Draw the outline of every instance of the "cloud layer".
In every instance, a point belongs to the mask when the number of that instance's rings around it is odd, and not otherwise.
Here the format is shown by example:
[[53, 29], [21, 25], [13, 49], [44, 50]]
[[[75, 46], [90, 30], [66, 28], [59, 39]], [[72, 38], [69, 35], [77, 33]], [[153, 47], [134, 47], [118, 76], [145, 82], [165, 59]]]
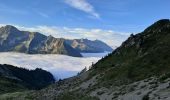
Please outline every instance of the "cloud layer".
[[72, 7], [85, 12], [90, 14], [96, 18], [99, 19], [100, 17], [100, 16], [95, 10], [93, 6], [85, 0], [65, 0], [65, 3], [71, 6]]
[[63, 55], [52, 54], [46, 55], [36, 54], [38, 55], [31, 55], [19, 53], [0, 53], [0, 64], [9, 64], [17, 66], [22, 67], [29, 69], [41, 68], [45, 70], [50, 71], [55, 77], [56, 78], [64, 78], [69, 77], [75, 75], [84, 68], [86, 67], [84, 66], [88, 67], [93, 63], [91, 62], [96, 62], [103, 56], [107, 54], [108, 53], [95, 54], [94, 57], [90, 57], [89, 55], [93, 56], [90, 54], [82, 54], [87, 56], [83, 58], [76, 57], [72, 57]]

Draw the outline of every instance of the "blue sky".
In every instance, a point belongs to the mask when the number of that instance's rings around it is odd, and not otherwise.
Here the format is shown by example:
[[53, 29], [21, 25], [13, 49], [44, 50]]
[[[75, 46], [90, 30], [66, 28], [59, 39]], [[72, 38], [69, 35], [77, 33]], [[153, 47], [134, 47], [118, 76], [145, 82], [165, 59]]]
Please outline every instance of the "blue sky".
[[[170, 12], [169, 14], [170, 6], [170, 0], [0, 0], [0, 24], [4, 25], [5, 24], [10, 24], [15, 25], [22, 29], [28, 29], [34, 31], [39, 31], [44, 33], [48, 35], [51, 34], [58, 37], [86, 38], [95, 39], [100, 39], [104, 41], [113, 46], [117, 46], [131, 33], [141, 32], [144, 29], [149, 25], [158, 20], [164, 18], [170, 18]], [[111, 39], [116, 39], [115, 41]], [[112, 38], [109, 36], [113, 36]]]

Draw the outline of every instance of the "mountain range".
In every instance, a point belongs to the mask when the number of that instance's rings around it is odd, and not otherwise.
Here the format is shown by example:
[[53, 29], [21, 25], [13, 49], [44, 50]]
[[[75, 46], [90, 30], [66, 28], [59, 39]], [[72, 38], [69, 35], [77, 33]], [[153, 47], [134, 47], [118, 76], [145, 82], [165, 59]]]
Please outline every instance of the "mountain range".
[[94, 63], [88, 71], [84, 71], [76, 76], [67, 79], [61, 80], [54, 84], [48, 87], [41, 90], [32, 92], [20, 93], [16, 94], [14, 98], [13, 94], [6, 96], [3, 95], [4, 98], [12, 97], [15, 100], [19, 98], [22, 100], [25, 100], [25, 98], [31, 98], [34, 100], [169, 100], [170, 96], [170, 84], [169, 86], [170, 80], [170, 37], [170, 19], [164, 19], [158, 21], [146, 29], [142, 32], [135, 35], [131, 34], [131, 36], [119, 47], [107, 56], [100, 60], [95, 64]]
[[108, 51], [111, 52], [112, 50], [113, 49], [103, 42], [98, 40], [93, 41], [85, 39], [77, 39], [71, 40], [60, 38], [55, 38], [52, 36], [46, 36], [42, 34], [37, 32], [21, 31], [19, 30], [15, 27], [10, 25], [6, 25], [6, 26], [0, 28], [0, 52], [9, 52], [9, 51], [25, 53], [32, 54], [61, 54], [78, 57], [82, 57], [81, 52], [96, 53]]
[[36, 91], [32, 91], [20, 92], [8, 94], [4, 94], [0, 96], [0, 99], [6, 100], [10, 99], [15, 100], [27, 100], [25, 99], [32, 100], [169, 100], [170, 98], [170, 62], [170, 19], [163, 19], [156, 22], [152, 25], [147, 28], [142, 32], [135, 35], [131, 34], [131, 36], [119, 47], [111, 53], [100, 60], [96, 64], [92, 64], [91, 68], [88, 71], [84, 70], [76, 76], [61, 80], [43, 89]]

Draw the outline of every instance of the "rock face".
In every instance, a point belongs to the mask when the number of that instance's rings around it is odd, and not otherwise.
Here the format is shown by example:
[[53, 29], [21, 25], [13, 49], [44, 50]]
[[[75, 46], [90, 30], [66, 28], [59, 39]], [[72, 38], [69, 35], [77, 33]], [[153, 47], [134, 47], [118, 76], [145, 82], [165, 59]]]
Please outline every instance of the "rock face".
[[55, 79], [54, 79], [52, 74], [44, 70], [38, 68], [34, 70], [29, 70], [9, 65], [0, 65], [0, 84], [1, 88], [0, 90], [0, 94], [5, 93], [21, 91], [24, 91], [30, 89], [40, 89], [49, 85], [55, 82]]
[[28, 94], [36, 100], [69, 100], [67, 99], [76, 100], [170, 100], [170, 91], [169, 93], [170, 87], [169, 83], [170, 81], [170, 22], [168, 19], [164, 19], [157, 22], [152, 25], [141, 33], [135, 35], [131, 35], [120, 47], [115, 50], [109, 55], [102, 59], [100, 61], [93, 65], [91, 69], [74, 77], [62, 80], [54, 84], [49, 87], [36, 92], [31, 92], [24, 94], [21, 93], [17, 98], [12, 99], [17, 100], [19, 96], [22, 99], [28, 98]]
[[27, 53], [32, 54], [63, 54], [71, 56], [80, 57], [82, 56], [79, 52], [66, 43], [64, 39], [57, 38], [51, 37], [53, 36], [48, 36], [48, 37], [44, 35], [37, 32], [33, 32], [21, 31], [14, 27], [9, 25], [0, 28], [0, 51], [3, 52], [11, 51]]
[[0, 52], [6, 52], [10, 51], [26, 53], [31, 54], [61, 54], [78, 57], [82, 57], [81, 52], [88, 53], [99, 53], [104, 52], [106, 51], [111, 52], [113, 49], [103, 42], [98, 40], [93, 41], [86, 39], [77, 39], [71, 40], [60, 38], [55, 38], [51, 36], [46, 36], [40, 33], [36, 32], [21, 31], [16, 28], [13, 26], [8, 25], [4, 27], [1, 27], [0, 30]]
[[74, 48], [80, 52], [87, 53], [99, 53], [107, 51], [105, 52], [111, 52], [114, 50], [112, 48], [105, 43], [99, 40], [94, 40], [94, 41], [86, 39], [75, 39], [73, 40], [66, 40], [66, 42], [72, 46]]

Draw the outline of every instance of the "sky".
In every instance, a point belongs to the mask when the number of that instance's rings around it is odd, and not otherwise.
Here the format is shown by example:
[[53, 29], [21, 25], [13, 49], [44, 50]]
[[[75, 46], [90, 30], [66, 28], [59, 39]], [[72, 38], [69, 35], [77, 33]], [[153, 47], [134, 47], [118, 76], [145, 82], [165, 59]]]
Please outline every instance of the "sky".
[[142, 31], [147, 27], [156, 21], [160, 19], [170, 18], [170, 12], [169, 14], [170, 6], [170, 0], [0, 0], [0, 25], [2, 26], [8, 24], [13, 25], [22, 30], [37, 31], [42, 33], [46, 35], [52, 35], [56, 37], [69, 38], [73, 39], [74, 38], [86, 38], [94, 40], [98, 39], [103, 41], [114, 47], [119, 45], [132, 33], [136, 34]]

